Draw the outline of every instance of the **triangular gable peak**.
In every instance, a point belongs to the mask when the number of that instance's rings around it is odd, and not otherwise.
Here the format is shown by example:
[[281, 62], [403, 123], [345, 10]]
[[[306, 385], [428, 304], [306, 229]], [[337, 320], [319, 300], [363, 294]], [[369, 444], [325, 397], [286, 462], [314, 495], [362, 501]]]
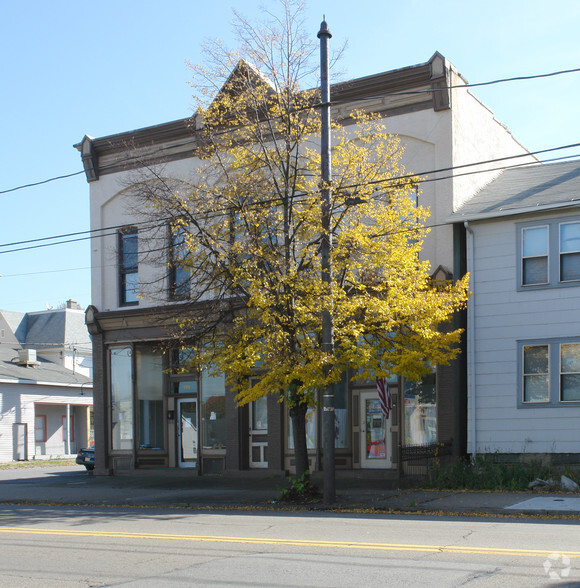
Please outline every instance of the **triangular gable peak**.
[[274, 83], [265, 76], [259, 69], [241, 58], [240, 60], [223, 85], [212, 102], [212, 105], [218, 103], [221, 96], [227, 96], [231, 98], [240, 94], [245, 90], [249, 88], [254, 88], [262, 86], [269, 94], [273, 95], [277, 93]]

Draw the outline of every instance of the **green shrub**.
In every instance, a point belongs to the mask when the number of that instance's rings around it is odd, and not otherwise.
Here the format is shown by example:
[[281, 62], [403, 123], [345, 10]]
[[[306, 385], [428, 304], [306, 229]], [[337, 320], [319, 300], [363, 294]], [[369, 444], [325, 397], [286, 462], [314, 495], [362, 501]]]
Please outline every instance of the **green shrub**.
[[290, 485], [287, 489], [283, 489], [279, 500], [282, 502], [299, 503], [310, 502], [319, 500], [322, 494], [319, 488], [309, 480], [309, 472], [306, 472], [298, 478], [288, 478]]

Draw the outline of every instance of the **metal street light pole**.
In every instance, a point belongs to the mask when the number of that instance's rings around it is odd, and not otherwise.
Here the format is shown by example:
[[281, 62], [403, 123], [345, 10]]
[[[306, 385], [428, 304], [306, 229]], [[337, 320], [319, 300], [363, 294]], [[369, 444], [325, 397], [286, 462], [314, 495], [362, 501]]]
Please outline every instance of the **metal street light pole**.
[[[321, 206], [322, 224], [321, 247], [321, 268], [322, 280], [326, 287], [328, 295], [332, 301], [332, 284], [333, 280], [330, 254], [332, 247], [332, 237], [330, 220], [331, 200], [331, 182], [332, 178], [330, 148], [330, 96], [328, 48], [328, 42], [332, 35], [324, 19], [317, 35], [320, 41], [321, 79]], [[336, 499], [335, 487], [335, 422], [334, 385], [328, 385], [324, 390], [323, 401], [324, 474], [324, 502], [331, 505]], [[331, 309], [324, 308], [322, 318], [322, 349], [331, 357], [334, 353], [333, 317]]]

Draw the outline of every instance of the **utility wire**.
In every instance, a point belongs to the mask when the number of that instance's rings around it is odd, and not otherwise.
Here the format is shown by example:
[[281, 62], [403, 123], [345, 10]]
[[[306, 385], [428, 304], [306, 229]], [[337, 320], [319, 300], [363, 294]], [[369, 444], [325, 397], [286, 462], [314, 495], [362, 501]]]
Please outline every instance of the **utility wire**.
[[[69, 233], [52, 236], [20, 241], [10, 243], [0, 244], [0, 247], [6, 247], [37, 242], [81, 235], [85, 235], [88, 233], [94, 233], [106, 230], [110, 230], [119, 229], [127, 227], [127, 223], [122, 225], [118, 225], [83, 231]], [[139, 222], [131, 223], [131, 226], [138, 226], [147, 224], [151, 224], [152, 221]]]
[[[489, 164], [562, 150], [580, 147], [580, 142], [567, 145], [509, 156], [453, 166], [388, 178], [373, 180], [369, 182], [339, 186], [341, 191], [366, 185], [390, 183], [417, 177], [427, 176], [438, 173], [452, 171], [475, 166]], [[83, 231], [74, 232], [27, 240], [0, 244], [0, 248], [65, 238], [75, 236], [92, 234], [104, 231], [118, 230], [128, 225], [124, 224], [105, 227]], [[154, 225], [159, 222], [158, 220], [131, 223], [131, 226], [141, 226]], [[275, 203], [279, 199], [273, 199], [260, 202], [256, 205], [262, 206]], [[449, 176], [445, 178], [428, 178], [421, 180], [421, 183], [448, 179]], [[472, 173], [481, 173], [504, 169], [500, 168], [490, 169], [486, 168]], [[223, 212], [213, 211], [217, 214], [229, 214], [229, 210], [223, 209]], [[72, 242], [86, 239], [91, 237], [85, 237], [81, 239], [72, 239], [65, 242]], [[559, 160], [577, 157], [577, 155], [572, 155], [557, 159]], [[11, 252], [16, 250], [0, 251], [0, 254]], [[537, 162], [531, 162], [528, 164], [540, 164]], [[166, 219], [166, 222], [172, 219]]]
[[[370, 100], [393, 96], [410, 95], [425, 94], [453, 89], [480, 87], [509, 82], [530, 80], [550, 77], [572, 73], [580, 72], [580, 67], [579, 68], [564, 70], [547, 73], [525, 76], [520, 76], [498, 79], [484, 82], [474, 83], [469, 83], [419, 90], [395, 92], [359, 98], [357, 96], [356, 100]], [[331, 104], [341, 104], [354, 101], [350, 99], [346, 100], [331, 101]]]
[[[522, 162], [522, 163], [496, 168], [472, 171], [438, 178], [430, 178], [419, 181], [422, 183], [442, 180], [491, 171], [498, 171], [531, 165], [535, 162]], [[48, 270], [37, 272], [30, 272], [19, 274], [12, 274], [2, 275], [3, 278], [16, 277], [21, 277], [51, 273], [96, 269], [102, 269], [108, 267], [114, 267], [116, 264], [107, 264], [93, 267], [89, 266], [77, 268], [67, 268], [55, 270]], [[430, 229], [449, 226], [448, 222], [436, 223], [425, 225], [411, 229], [402, 229], [399, 231], [392, 231], [388, 233], [375, 235], [375, 238], [406, 232], [409, 233], [414, 232], [419, 229]], [[566, 157], [554, 158], [547, 161], [559, 161], [563, 159], [567, 159], [571, 156], [564, 156]], [[503, 208], [504, 211], [517, 209], [517, 206]], [[84, 239], [90, 239], [106, 235], [92, 235]], [[54, 244], [46, 244], [42, 246], [49, 246]], [[580, 152], [579, 154], [572, 157], [580, 157]], [[57, 245], [63, 243], [53, 243]], [[12, 252], [8, 250], [6, 253]]]
[[[435, 170], [390, 178], [374, 180], [360, 184], [353, 184], [340, 187], [340, 191], [344, 191], [362, 186], [395, 183], [404, 180], [432, 174], [460, 169], [480, 165], [499, 162], [528, 156], [534, 154], [552, 152], [557, 150], [580, 146], [580, 142], [576, 144], [547, 149], [535, 152], [510, 156]], [[4, 247], [64, 238], [73, 235], [85, 235], [87, 236], [48, 243], [41, 243], [34, 245], [1, 251], [0, 254], [17, 252], [103, 237], [117, 234], [116, 230], [128, 226], [126, 225], [115, 226], [35, 239], [9, 244], [0, 244], [0, 247]], [[491, 172], [539, 164], [534, 161], [492, 168], [473, 170], [445, 176], [419, 179], [417, 183], [425, 183], [439, 181], [481, 173]], [[131, 224], [151, 228], [161, 228], [173, 219], [169, 217], [162, 220], [158, 219]], [[231, 213], [229, 209], [214, 210], [205, 220], [211, 220]], [[279, 198], [254, 203], [254, 207], [261, 207], [279, 202]], [[580, 157], [580, 153], [546, 160], [548, 162]], [[311, 198], [313, 194], [299, 194], [295, 198], [298, 202]], [[8, 277], [41, 274], [50, 272], [35, 272], [26, 274], [14, 274], [3, 276]], [[422, 225], [426, 228], [432, 228], [448, 225], [444, 224]], [[72, 271], [85, 268], [72, 268], [68, 270], [53, 270], [56, 271]]]
[[[551, 77], [572, 73], [580, 72], [580, 68], [571, 69], [527, 76], [517, 76], [508, 78], [504, 78], [478, 83], [447, 86], [423, 90], [388, 93], [366, 97], [357, 97], [357, 100], [371, 100], [390, 96], [407, 95], [413, 95], [459, 88], [467, 88], [484, 86], [515, 81], [521, 81]], [[117, 166], [121, 163], [126, 163], [156, 154], [169, 149], [173, 149], [196, 143], [198, 139], [194, 138], [184, 142], [161, 147], [151, 151], [144, 155], [134, 156], [130, 156], [112, 163], [100, 167], [100, 169], [105, 169]], [[0, 195], [9, 193], [23, 189], [33, 187], [83, 174], [86, 172], [83, 170], [65, 174], [3, 190], [0, 190]], [[321, 104], [311, 105], [297, 110], [304, 110], [320, 108]], [[352, 102], [352, 99], [339, 101], [331, 101], [334, 105]], [[233, 132], [238, 130], [230, 129], [222, 133], [229, 132]]]

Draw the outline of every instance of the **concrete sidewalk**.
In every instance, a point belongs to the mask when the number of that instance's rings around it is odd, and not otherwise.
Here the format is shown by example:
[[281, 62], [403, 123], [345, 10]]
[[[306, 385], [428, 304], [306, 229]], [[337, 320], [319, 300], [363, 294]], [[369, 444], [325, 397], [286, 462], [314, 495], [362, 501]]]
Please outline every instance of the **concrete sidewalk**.
[[517, 515], [538, 515], [580, 518], [580, 494], [541, 494], [529, 492], [493, 492], [437, 491], [393, 488], [387, 480], [379, 478], [336, 477], [337, 502], [330, 510], [320, 502], [304, 505], [292, 505], [279, 502], [281, 492], [288, 482], [282, 477], [263, 476], [249, 477], [225, 476], [185, 477], [170, 474], [124, 477], [109, 477], [93, 476], [76, 466], [26, 469], [0, 470], [0, 503], [52, 504], [114, 506], [134, 506], [188, 508], [249, 508], [275, 510], [291, 509], [390, 512], [502, 516]]

